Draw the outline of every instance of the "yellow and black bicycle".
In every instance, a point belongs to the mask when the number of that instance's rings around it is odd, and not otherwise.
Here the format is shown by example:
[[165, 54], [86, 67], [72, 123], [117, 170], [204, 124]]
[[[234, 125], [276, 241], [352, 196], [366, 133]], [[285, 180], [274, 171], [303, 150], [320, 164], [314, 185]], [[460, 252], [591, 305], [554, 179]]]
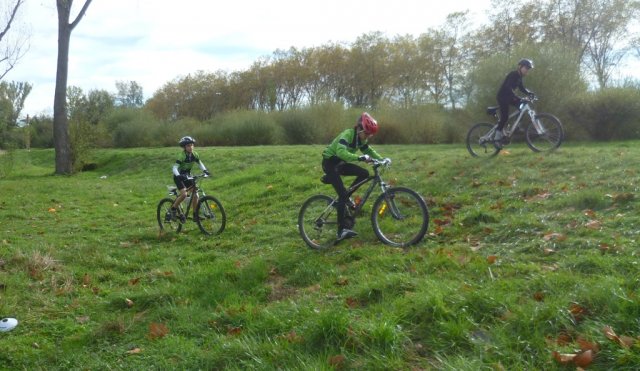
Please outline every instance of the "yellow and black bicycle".
[[[216, 235], [222, 233], [225, 227], [226, 221], [226, 215], [223, 207], [219, 200], [210, 195], [206, 195], [203, 189], [197, 185], [199, 180], [209, 176], [205, 174], [200, 174], [189, 178], [193, 180], [193, 186], [187, 189], [187, 197], [179, 206], [176, 213], [171, 213], [172, 206], [178, 196], [178, 189], [174, 186], [168, 187], [170, 197], [164, 198], [160, 201], [157, 207], [157, 220], [160, 227], [161, 231], [173, 231], [178, 234], [187, 220], [192, 219], [203, 233], [207, 235]], [[192, 205], [192, 196], [197, 195], [197, 202], [193, 211], [193, 217], [189, 217]]]
[[[349, 188], [348, 192], [349, 198], [363, 185], [370, 182], [369, 186], [354, 207], [345, 207], [345, 214], [346, 227], [351, 229], [355, 223], [356, 218], [364, 214], [364, 206], [376, 187], [380, 187], [381, 193], [375, 200], [372, 208], [370, 217], [374, 233], [381, 242], [394, 247], [406, 247], [419, 243], [427, 232], [429, 221], [429, 214], [427, 206], [421, 195], [411, 189], [403, 187], [391, 187], [384, 182], [381, 177], [381, 172], [390, 166], [390, 160], [379, 161], [372, 160], [374, 174]], [[310, 248], [321, 250], [334, 245], [337, 241], [337, 206], [338, 198], [319, 194], [310, 197], [302, 204], [298, 217], [298, 227], [301, 237]]]

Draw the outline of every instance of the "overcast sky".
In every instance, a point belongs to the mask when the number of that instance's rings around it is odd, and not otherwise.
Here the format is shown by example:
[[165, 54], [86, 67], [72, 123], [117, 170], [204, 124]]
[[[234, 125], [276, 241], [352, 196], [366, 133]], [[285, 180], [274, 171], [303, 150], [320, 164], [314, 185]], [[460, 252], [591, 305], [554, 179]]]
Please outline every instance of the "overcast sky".
[[[330, 42], [353, 42], [359, 36], [372, 31], [381, 31], [388, 37], [407, 34], [419, 35], [428, 29], [443, 24], [448, 14], [457, 11], [469, 10], [473, 17], [485, 17], [490, 0], [468, 0], [437, 2], [421, 0], [329, 0], [310, 2], [298, 0], [239, 0], [227, 1], [201, 0], [93, 0], [84, 18], [71, 34], [68, 85], [80, 86], [86, 93], [93, 89], [102, 89], [115, 93], [115, 81], [136, 81], [143, 87], [145, 100], [166, 83], [178, 77], [201, 70], [211, 72], [222, 70], [229, 72], [247, 69], [257, 58], [270, 55], [278, 48], [283, 49], [320, 46]], [[5, 81], [27, 81], [34, 87], [26, 102], [23, 114], [52, 114], [57, 54], [57, 12], [54, 0], [27, 0], [20, 10], [20, 20], [31, 32], [30, 49], [16, 67], [5, 77]], [[74, 0], [73, 20], [85, 0]]]
[[[302, 0], [235, 0], [227, 1], [203, 0], [93, 0], [85, 16], [71, 34], [68, 85], [81, 87], [87, 93], [94, 88], [116, 93], [115, 81], [136, 81], [143, 87], [145, 99], [151, 97], [155, 91], [168, 82], [199, 70], [210, 72], [221, 70], [232, 72], [246, 69], [259, 57], [271, 55], [275, 50], [319, 46], [332, 42], [352, 42], [365, 33], [380, 31], [390, 38], [399, 35], [411, 34], [417, 36], [444, 23], [448, 14], [468, 10], [474, 27], [486, 22], [490, 0], [431, 1], [425, 0], [328, 0], [309, 2]], [[5, 81], [27, 81], [34, 87], [26, 102], [23, 114], [52, 114], [57, 56], [57, 12], [54, 0], [27, 0], [20, 10], [20, 20], [31, 32], [30, 49], [16, 67], [5, 77]], [[75, 0], [72, 21], [85, 0]]]

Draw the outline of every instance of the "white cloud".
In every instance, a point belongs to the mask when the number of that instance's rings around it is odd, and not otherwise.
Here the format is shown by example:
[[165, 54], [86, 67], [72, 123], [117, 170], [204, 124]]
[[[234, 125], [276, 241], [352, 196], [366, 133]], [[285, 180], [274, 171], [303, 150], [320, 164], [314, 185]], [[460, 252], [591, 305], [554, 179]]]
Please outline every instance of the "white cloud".
[[[92, 2], [85, 16], [71, 35], [68, 84], [78, 86], [85, 90], [102, 89], [115, 92], [115, 81], [136, 81], [142, 85], [146, 98], [170, 80], [198, 71], [234, 71], [246, 69], [259, 57], [269, 55], [277, 49], [312, 47], [334, 42], [352, 42], [359, 36], [372, 31], [380, 31], [389, 37], [407, 34], [418, 35], [443, 23], [448, 14], [469, 9], [473, 17], [483, 17], [490, 4], [489, 0], [472, 1], [466, 0], [436, 4], [422, 0], [329, 0], [310, 2], [295, 0], [274, 0], [270, 1], [242, 0], [223, 2], [206, 0], [98, 0]], [[25, 112], [30, 114], [51, 113], [55, 83], [57, 48], [57, 12], [53, 1], [26, 1], [21, 15], [32, 29], [31, 50], [4, 79], [30, 82], [34, 87], [26, 103]], [[72, 20], [84, 1], [75, 0]]]

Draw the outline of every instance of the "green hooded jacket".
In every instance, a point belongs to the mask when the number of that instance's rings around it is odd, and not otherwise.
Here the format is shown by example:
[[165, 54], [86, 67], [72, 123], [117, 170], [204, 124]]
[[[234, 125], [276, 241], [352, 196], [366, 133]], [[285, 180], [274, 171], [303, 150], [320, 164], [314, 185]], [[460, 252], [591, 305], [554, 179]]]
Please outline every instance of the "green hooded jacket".
[[358, 160], [359, 155], [356, 153], [358, 149], [363, 153], [368, 155], [375, 159], [380, 160], [384, 159], [374, 150], [369, 146], [366, 140], [361, 143], [354, 127], [344, 131], [338, 135], [326, 149], [322, 153], [324, 159], [330, 159], [335, 157], [346, 162], [353, 162]]

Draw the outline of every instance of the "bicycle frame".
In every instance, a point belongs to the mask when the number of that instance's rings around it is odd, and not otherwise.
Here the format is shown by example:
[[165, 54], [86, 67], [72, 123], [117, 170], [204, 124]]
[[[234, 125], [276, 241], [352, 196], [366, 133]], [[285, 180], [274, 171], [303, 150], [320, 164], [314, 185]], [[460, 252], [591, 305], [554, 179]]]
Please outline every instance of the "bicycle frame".
[[[349, 208], [345, 208], [347, 213], [351, 212], [353, 216], [359, 215], [360, 212], [371, 195], [376, 186], [380, 186], [381, 192], [386, 193], [389, 187], [382, 179], [380, 173], [380, 167], [389, 164], [383, 161], [374, 160], [373, 163], [374, 174], [348, 188], [348, 198], [352, 195], [365, 184], [371, 182], [371, 183], [365, 192], [360, 203], [356, 207], [352, 212]], [[402, 219], [402, 217], [393, 203], [394, 202], [390, 202], [392, 214], [398, 219]], [[322, 214], [323, 215], [333, 209], [339, 198], [335, 197]]]
[[[206, 195], [203, 189], [199, 188], [197, 183], [198, 179], [206, 177], [203, 173], [192, 177], [194, 183], [191, 187], [187, 188], [187, 198], [189, 198], [189, 201], [186, 206], [186, 210], [184, 212], [185, 217], [188, 216], [190, 210], [193, 202], [192, 199], [194, 192], [197, 196], [199, 200]], [[169, 188], [170, 193], [169, 194], [173, 196], [178, 197], [178, 188], [174, 186]], [[178, 208], [182, 209], [182, 201]]]
[[[518, 110], [514, 112], [509, 115], [505, 129], [505, 135], [509, 138], [511, 138], [513, 134], [518, 128], [522, 122], [522, 119], [526, 112], [529, 115], [531, 122], [539, 135], [544, 134], [545, 130], [541, 127], [539, 123], [536, 119], [536, 113], [532, 105], [533, 101], [537, 99], [535, 98], [533, 99], [524, 99], [518, 108]], [[497, 127], [497, 123], [482, 139], [493, 138], [493, 136]], [[513, 121], [510, 121], [515, 117], [517, 118]]]

